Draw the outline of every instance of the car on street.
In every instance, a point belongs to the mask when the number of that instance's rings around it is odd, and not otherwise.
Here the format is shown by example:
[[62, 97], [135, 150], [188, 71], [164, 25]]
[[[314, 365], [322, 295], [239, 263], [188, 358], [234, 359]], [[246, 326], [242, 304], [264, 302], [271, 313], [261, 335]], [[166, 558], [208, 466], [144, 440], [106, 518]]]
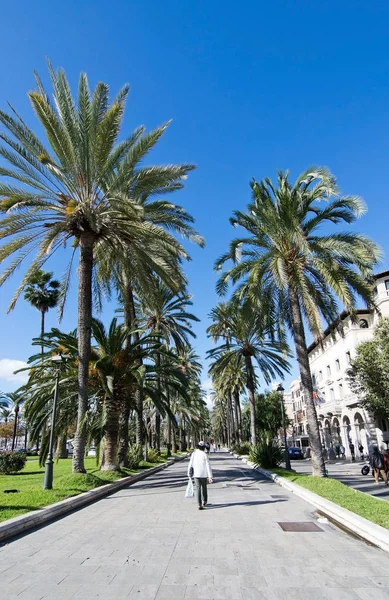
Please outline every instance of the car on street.
[[288, 452], [290, 459], [297, 460], [303, 459], [304, 457], [304, 455], [302, 449], [297, 447], [288, 447]]

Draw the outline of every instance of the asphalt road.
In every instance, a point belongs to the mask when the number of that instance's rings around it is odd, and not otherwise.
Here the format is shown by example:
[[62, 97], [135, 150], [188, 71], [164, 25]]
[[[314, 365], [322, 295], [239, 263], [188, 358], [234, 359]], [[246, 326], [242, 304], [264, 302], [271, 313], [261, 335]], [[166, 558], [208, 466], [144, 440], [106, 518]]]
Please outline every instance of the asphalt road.
[[[361, 469], [365, 462], [357, 461], [354, 463], [342, 461], [336, 461], [338, 462], [326, 463], [327, 468], [330, 476], [355, 489], [374, 496], [389, 502], [389, 486], [385, 486], [383, 482], [376, 484], [371, 473], [365, 477], [361, 473]], [[310, 460], [303, 460], [301, 461], [291, 461], [292, 469], [299, 473], [311, 474], [312, 470]]]

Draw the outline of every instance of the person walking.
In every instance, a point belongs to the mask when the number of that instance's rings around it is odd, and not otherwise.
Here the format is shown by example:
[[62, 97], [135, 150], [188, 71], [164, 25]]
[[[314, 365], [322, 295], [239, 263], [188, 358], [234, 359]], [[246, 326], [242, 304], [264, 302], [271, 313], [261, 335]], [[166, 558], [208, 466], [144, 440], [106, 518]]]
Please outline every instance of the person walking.
[[351, 455], [352, 462], [355, 462], [355, 447], [353, 443], [351, 441], [349, 444], [349, 447]]
[[387, 475], [388, 477], [389, 467], [389, 450], [387, 449], [386, 449], [383, 454], [384, 464], [384, 468]]
[[374, 445], [373, 452], [371, 458], [371, 465], [374, 471], [375, 483], [378, 484], [379, 482], [379, 477], [381, 476], [385, 483], [385, 485], [388, 485], [388, 480], [387, 475], [385, 470], [384, 457], [382, 453], [380, 453], [378, 447]]
[[213, 480], [212, 470], [209, 461], [209, 459], [205, 451], [207, 445], [202, 441], [200, 441], [196, 450], [192, 453], [188, 467], [188, 477], [195, 479], [196, 485], [196, 490], [198, 506], [198, 510], [202, 510], [208, 504], [207, 481], [211, 484]]
[[360, 442], [358, 448], [360, 454], [360, 458], [363, 462], [364, 458], [364, 448], [362, 444]]
[[345, 457], [345, 449], [343, 445], [340, 445], [340, 456], [343, 460]]

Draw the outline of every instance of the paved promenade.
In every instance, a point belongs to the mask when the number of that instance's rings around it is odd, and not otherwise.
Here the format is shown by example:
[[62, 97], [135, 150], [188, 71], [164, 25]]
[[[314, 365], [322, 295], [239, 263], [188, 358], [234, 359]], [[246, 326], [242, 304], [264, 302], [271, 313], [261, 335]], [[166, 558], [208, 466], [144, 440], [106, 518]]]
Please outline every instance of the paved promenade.
[[317, 522], [311, 506], [273, 483], [263, 480], [226, 453], [210, 454], [216, 483], [209, 487], [210, 508], [198, 512], [195, 499], [184, 499], [187, 463], [179, 463], [160, 473], [0, 548], [0, 600], [84, 600], [101, 598], [107, 600], [137, 599], [268, 600], [374, 600], [389, 599], [389, 555], [347, 535], [330, 524], [318, 524], [322, 531], [308, 532], [286, 532], [280, 527], [279, 522]]

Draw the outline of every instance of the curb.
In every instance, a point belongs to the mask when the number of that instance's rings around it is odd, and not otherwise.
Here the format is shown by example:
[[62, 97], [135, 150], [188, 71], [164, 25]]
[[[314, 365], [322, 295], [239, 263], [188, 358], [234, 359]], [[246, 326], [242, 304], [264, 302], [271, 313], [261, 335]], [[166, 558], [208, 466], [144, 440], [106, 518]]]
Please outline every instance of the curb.
[[386, 529], [348, 510], [341, 507], [335, 503], [320, 496], [278, 475], [260, 467], [256, 467], [245, 457], [241, 457], [230, 452], [235, 457], [246, 463], [248, 467], [259, 472], [269, 479], [292, 492], [301, 498], [314, 506], [325, 516], [341, 528], [367, 542], [376, 546], [389, 553], [389, 530]]
[[15, 536], [46, 524], [55, 519], [94, 502], [115, 492], [124, 487], [131, 485], [165, 469], [171, 465], [186, 459], [189, 455], [189, 452], [186, 455], [148, 469], [138, 474], [127, 476], [116, 481], [66, 499], [42, 508], [8, 520], [0, 524], [0, 544]]

